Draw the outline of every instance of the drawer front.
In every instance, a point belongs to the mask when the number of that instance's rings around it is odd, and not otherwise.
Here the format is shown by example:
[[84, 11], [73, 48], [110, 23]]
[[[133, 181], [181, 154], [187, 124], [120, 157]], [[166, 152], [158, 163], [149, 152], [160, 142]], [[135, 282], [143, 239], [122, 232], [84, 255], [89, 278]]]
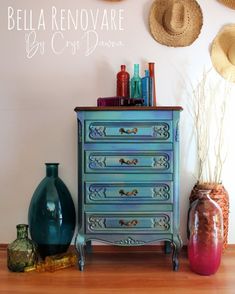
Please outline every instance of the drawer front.
[[158, 233], [172, 233], [172, 214], [170, 213], [158, 212], [160, 213], [149, 214], [145, 214], [141, 215], [137, 213], [120, 214], [116, 213], [110, 214], [100, 214], [98, 213], [94, 214], [90, 213], [86, 213], [86, 233], [131, 233], [129, 232], [138, 233], [147, 233], [151, 232]]
[[120, 183], [108, 182], [101, 183], [89, 182], [85, 182], [85, 200], [87, 204], [91, 203], [95, 204], [99, 204], [124, 203], [172, 203], [173, 201], [173, 182], [146, 182]]
[[100, 151], [101, 152], [86, 151], [85, 154], [86, 161], [85, 168], [85, 173], [109, 173], [113, 172], [118, 173], [158, 173], [156, 172], [165, 173], [173, 173], [173, 151], [158, 151], [154, 152], [142, 151], [135, 152], [129, 151], [122, 152]]
[[85, 125], [85, 129], [86, 133], [85, 140], [87, 142], [106, 142], [114, 141], [118, 142], [139, 141], [145, 140], [143, 141], [172, 142], [172, 121], [155, 121], [151, 122], [131, 121], [97, 121], [86, 121]]

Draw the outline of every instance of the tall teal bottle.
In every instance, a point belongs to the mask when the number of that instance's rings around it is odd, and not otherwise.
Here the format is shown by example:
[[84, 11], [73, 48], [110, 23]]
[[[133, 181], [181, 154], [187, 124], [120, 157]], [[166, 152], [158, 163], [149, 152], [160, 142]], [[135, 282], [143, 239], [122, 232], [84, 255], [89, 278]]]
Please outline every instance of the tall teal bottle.
[[150, 81], [149, 70], [145, 70], [145, 77], [142, 78], [142, 94], [144, 101], [144, 106], [150, 106]]
[[131, 80], [131, 98], [142, 98], [141, 80], [141, 79], [139, 75], [139, 64], [134, 64], [134, 75]]
[[41, 257], [44, 258], [48, 256], [61, 253], [66, 252], [71, 242], [74, 233], [75, 225], [75, 207], [70, 193], [66, 186], [58, 176], [58, 163], [46, 163], [46, 176], [39, 184], [34, 193], [29, 208], [28, 219], [31, 237], [34, 242], [38, 244], [38, 251]]

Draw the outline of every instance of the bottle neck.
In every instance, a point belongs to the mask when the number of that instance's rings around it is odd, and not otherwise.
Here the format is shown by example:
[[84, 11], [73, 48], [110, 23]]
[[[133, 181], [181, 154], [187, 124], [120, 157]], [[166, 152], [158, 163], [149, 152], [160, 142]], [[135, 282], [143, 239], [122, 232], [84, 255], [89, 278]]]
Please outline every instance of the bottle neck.
[[58, 167], [59, 163], [47, 163], [45, 164], [46, 166], [46, 176], [49, 177], [58, 177]]
[[134, 76], [139, 76], [139, 66], [140, 65], [136, 64], [134, 66]]
[[199, 190], [199, 192], [198, 190], [199, 194], [198, 198], [201, 200], [211, 200], [210, 195], [211, 190]]
[[121, 71], [125, 71], [126, 70], [126, 66], [125, 65], [121, 65]]
[[154, 73], [154, 69], [155, 63], [151, 62], [150, 64], [149, 62], [149, 69], [150, 73]]
[[28, 238], [28, 225], [24, 224], [20, 224], [16, 226], [17, 230], [17, 239], [23, 239]]

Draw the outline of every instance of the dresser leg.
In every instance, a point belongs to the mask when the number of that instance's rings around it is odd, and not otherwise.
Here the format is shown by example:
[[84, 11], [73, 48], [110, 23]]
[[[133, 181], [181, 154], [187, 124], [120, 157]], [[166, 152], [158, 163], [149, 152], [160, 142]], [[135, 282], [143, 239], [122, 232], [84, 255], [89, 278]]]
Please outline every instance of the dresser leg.
[[84, 244], [80, 244], [79, 247], [80, 256], [79, 259], [79, 267], [80, 271], [83, 271], [84, 270], [85, 260], [84, 248]]
[[85, 244], [84, 237], [78, 234], [76, 238], [75, 243], [76, 249], [79, 255], [78, 264], [80, 271], [83, 271], [84, 270], [85, 260], [85, 255], [84, 248]]
[[172, 259], [172, 263], [173, 269], [174, 271], [178, 271], [179, 267], [179, 253], [182, 246], [182, 242], [180, 237], [179, 235], [175, 238], [174, 239], [172, 243], [173, 248]]
[[86, 252], [90, 254], [92, 253], [92, 241], [87, 241], [86, 244]]
[[171, 243], [172, 242], [166, 241], [165, 240], [164, 245], [165, 254], [170, 254], [172, 250]]

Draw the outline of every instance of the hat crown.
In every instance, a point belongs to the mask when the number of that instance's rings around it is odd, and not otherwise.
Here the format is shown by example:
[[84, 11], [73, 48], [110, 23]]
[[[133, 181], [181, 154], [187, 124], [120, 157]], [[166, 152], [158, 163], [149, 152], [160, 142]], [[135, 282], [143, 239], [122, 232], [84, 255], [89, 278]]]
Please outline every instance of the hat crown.
[[228, 52], [228, 58], [231, 63], [235, 66], [235, 42], [230, 48]]
[[174, 34], [179, 34], [183, 33], [186, 29], [188, 24], [187, 9], [184, 4], [180, 1], [172, 1], [166, 10], [163, 16], [163, 24], [166, 30], [171, 33]]

